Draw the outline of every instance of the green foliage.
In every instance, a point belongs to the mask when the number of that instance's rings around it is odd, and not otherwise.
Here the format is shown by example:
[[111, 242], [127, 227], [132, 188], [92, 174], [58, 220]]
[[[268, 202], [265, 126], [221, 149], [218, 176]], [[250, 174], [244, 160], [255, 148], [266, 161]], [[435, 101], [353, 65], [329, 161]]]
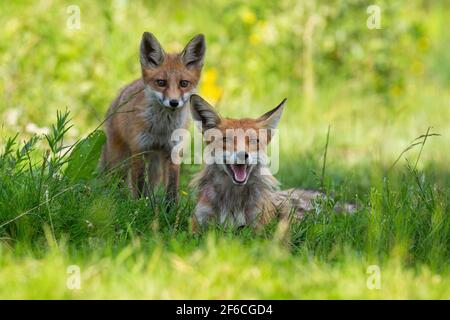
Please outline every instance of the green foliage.
[[103, 146], [106, 140], [106, 137], [103, 131], [96, 130], [90, 134], [87, 138], [81, 140], [76, 146], [68, 158], [69, 163], [65, 171], [65, 175], [72, 181], [82, 180], [83, 179], [87, 180], [93, 177], [94, 173], [97, 169]]
[[[126, 189], [104, 177], [91, 175], [99, 159], [103, 135], [95, 132], [72, 147], [59, 147], [50, 152], [50, 148], [64, 139], [68, 123], [53, 126], [56, 130], [45, 138], [48, 149], [42, 162], [34, 162], [29, 153], [39, 151], [31, 147], [40, 139], [34, 137], [23, 145], [15, 145], [14, 138], [7, 140], [5, 151], [1, 154], [0, 209], [0, 252], [2, 288], [16, 288], [14, 297], [44, 298], [112, 297], [183, 298], [193, 288], [204, 288], [200, 293], [197, 289], [188, 297], [233, 298], [449, 298], [450, 217], [448, 213], [448, 195], [445, 190], [428, 180], [425, 173], [411, 167], [399, 176], [386, 176], [380, 186], [372, 187], [367, 198], [358, 200], [358, 211], [354, 214], [335, 214], [332, 203], [318, 202], [314, 211], [307, 213], [302, 221], [293, 221], [290, 230], [275, 222], [260, 231], [213, 228], [200, 235], [191, 234], [188, 227], [195, 200], [189, 195], [183, 196], [178, 206], [168, 212], [160, 192], [149, 199], [132, 199]], [[85, 271], [82, 291], [69, 291], [58, 274], [65, 274], [65, 268], [75, 263]], [[379, 265], [383, 272], [383, 291], [373, 292], [365, 288], [366, 275], [364, 269], [373, 264]], [[33, 259], [43, 257], [27, 287], [17, 287], [17, 274], [28, 277]], [[412, 283], [401, 292], [396, 291], [396, 283], [403, 282], [406, 277]], [[104, 276], [92, 276], [92, 270], [101, 270], [104, 263], [110, 265]], [[328, 185], [327, 192], [333, 193], [336, 199], [344, 198], [341, 191]], [[30, 288], [38, 285], [47, 287], [37, 297]], [[116, 278], [125, 273], [129, 281], [119, 285]], [[11, 291], [0, 290], [0, 296], [10, 297]], [[58, 114], [57, 123], [69, 116]], [[58, 152], [67, 148], [73, 150], [71, 154]], [[346, 288], [345, 283], [354, 285], [353, 289]], [[163, 287], [173, 288], [164, 294]], [[142, 283], [152, 284], [152, 290]], [[50, 166], [50, 159], [58, 165]], [[202, 270], [203, 276], [193, 270]], [[420, 286], [426, 293], [417, 291]], [[101, 283], [101, 290], [94, 289]]]
[[[370, 30], [366, 27], [368, 0], [303, 1], [289, 0], [270, 2], [261, 0], [243, 1], [76, 1], [81, 10], [81, 29], [66, 28], [68, 3], [57, 0], [35, 2], [5, 1], [0, 3], [1, 36], [0, 49], [0, 133], [0, 298], [428, 298], [450, 298], [450, 247], [448, 122], [450, 59], [450, 35], [446, 30], [450, 8], [445, 2], [418, 1], [379, 1], [382, 29]], [[189, 232], [195, 196], [186, 184], [199, 167], [182, 167], [181, 202], [169, 212], [160, 190], [148, 199], [133, 199], [128, 189], [111, 178], [95, 174], [105, 135], [95, 130], [104, 118], [105, 111], [121, 86], [140, 75], [137, 45], [144, 30], [154, 32], [167, 51], [179, 50], [195, 33], [206, 33], [207, 57], [199, 91], [227, 117], [257, 117], [276, 105], [284, 96], [289, 98], [280, 126], [281, 167], [277, 176], [284, 186], [321, 188], [339, 200], [356, 202], [359, 209], [354, 215], [335, 215], [330, 202], [322, 201], [300, 222], [294, 222], [289, 231], [275, 222], [261, 231], [212, 229], [198, 236]], [[82, 290], [72, 290], [66, 288], [67, 266], [79, 264], [82, 274]], [[382, 289], [367, 290], [367, 266], [375, 264], [381, 267]]]

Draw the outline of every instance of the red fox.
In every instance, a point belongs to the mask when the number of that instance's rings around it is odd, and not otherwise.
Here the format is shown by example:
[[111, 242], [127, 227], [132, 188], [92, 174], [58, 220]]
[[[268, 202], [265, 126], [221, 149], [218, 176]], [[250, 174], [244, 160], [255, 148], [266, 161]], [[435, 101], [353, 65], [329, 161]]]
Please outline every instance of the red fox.
[[[256, 119], [238, 119], [222, 118], [207, 102], [197, 95], [191, 95], [191, 112], [194, 120], [201, 122], [205, 141], [210, 150], [219, 151], [223, 150], [223, 162], [219, 161], [221, 156], [203, 168], [192, 180], [191, 185], [198, 190], [198, 200], [195, 210], [193, 222], [194, 231], [214, 220], [224, 225], [239, 226], [249, 225], [257, 227], [266, 224], [274, 217], [287, 218], [292, 211], [300, 218], [304, 212], [313, 209], [313, 198], [325, 196], [320, 192], [311, 190], [293, 189], [280, 191], [278, 182], [270, 172], [264, 159], [267, 147], [281, 117], [286, 99], [281, 102], [277, 107]], [[246, 134], [241, 136], [234, 134], [240, 130], [246, 132], [265, 132], [260, 129], [266, 129], [266, 136], [259, 134]], [[354, 211], [352, 205], [345, 204], [342, 211]]]
[[[123, 177], [126, 181], [131, 170], [129, 184], [135, 196], [147, 195], [151, 188], [160, 182], [164, 182], [169, 200], [177, 201], [179, 177], [179, 166], [171, 157], [171, 151], [174, 144], [171, 140], [172, 131], [179, 128], [187, 128], [189, 124], [189, 110], [188, 105], [190, 96], [195, 91], [201, 75], [206, 47], [204, 36], [200, 34], [196, 36], [190, 41], [182, 52], [169, 54], [165, 52], [153, 34], [144, 31], [140, 45], [140, 61], [142, 72], [142, 77], [123, 88], [108, 110], [105, 125], [105, 129], [107, 140], [103, 150], [101, 164], [104, 169], [120, 169]], [[145, 173], [147, 173], [149, 189], [144, 190], [145, 180]]]

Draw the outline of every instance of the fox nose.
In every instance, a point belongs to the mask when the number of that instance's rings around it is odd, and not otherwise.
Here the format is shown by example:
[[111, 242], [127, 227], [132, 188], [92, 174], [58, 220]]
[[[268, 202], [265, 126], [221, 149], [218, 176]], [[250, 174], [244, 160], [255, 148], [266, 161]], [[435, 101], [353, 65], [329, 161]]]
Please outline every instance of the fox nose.
[[244, 151], [239, 151], [241, 152], [237, 152], [236, 157], [237, 163], [240, 164], [245, 164], [249, 158], [249, 154], [248, 153]]
[[179, 101], [176, 99], [171, 99], [169, 102], [170, 106], [173, 107], [177, 107], [179, 105]]

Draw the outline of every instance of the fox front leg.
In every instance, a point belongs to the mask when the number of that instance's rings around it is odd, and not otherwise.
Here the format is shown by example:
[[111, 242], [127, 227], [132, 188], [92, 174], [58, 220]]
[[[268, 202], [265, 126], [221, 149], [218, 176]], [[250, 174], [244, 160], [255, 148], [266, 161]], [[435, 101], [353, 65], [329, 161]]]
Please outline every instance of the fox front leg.
[[180, 172], [180, 167], [179, 163], [177, 159], [173, 159], [169, 156], [165, 156], [165, 167], [164, 174], [166, 175], [165, 179], [166, 185], [166, 195], [169, 207], [169, 209], [175, 204], [177, 203], [178, 199], [179, 178]]
[[206, 195], [200, 195], [198, 202], [195, 209], [194, 215], [192, 219], [192, 224], [193, 232], [196, 233], [200, 231], [204, 227], [208, 225], [208, 223], [215, 219], [216, 217], [212, 207]]
[[162, 180], [163, 172], [161, 156], [158, 152], [150, 152], [146, 157], [147, 166], [146, 170], [148, 179], [148, 185], [146, 186], [145, 193], [146, 196], [153, 196], [156, 188], [161, 181]]
[[142, 194], [144, 189], [145, 181], [145, 174], [144, 176], [145, 165], [144, 161], [141, 158], [137, 157], [132, 160], [131, 167], [131, 176], [130, 185], [133, 195], [136, 199], [143, 195]]

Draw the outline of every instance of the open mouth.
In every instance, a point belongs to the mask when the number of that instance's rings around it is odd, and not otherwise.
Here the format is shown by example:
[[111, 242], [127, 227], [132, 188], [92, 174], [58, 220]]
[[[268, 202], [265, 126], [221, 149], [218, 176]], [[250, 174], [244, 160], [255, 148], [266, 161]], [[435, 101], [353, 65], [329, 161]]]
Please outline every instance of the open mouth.
[[247, 164], [231, 164], [226, 166], [229, 170], [232, 176], [233, 180], [236, 184], [243, 184], [246, 182], [248, 175], [248, 168]]

